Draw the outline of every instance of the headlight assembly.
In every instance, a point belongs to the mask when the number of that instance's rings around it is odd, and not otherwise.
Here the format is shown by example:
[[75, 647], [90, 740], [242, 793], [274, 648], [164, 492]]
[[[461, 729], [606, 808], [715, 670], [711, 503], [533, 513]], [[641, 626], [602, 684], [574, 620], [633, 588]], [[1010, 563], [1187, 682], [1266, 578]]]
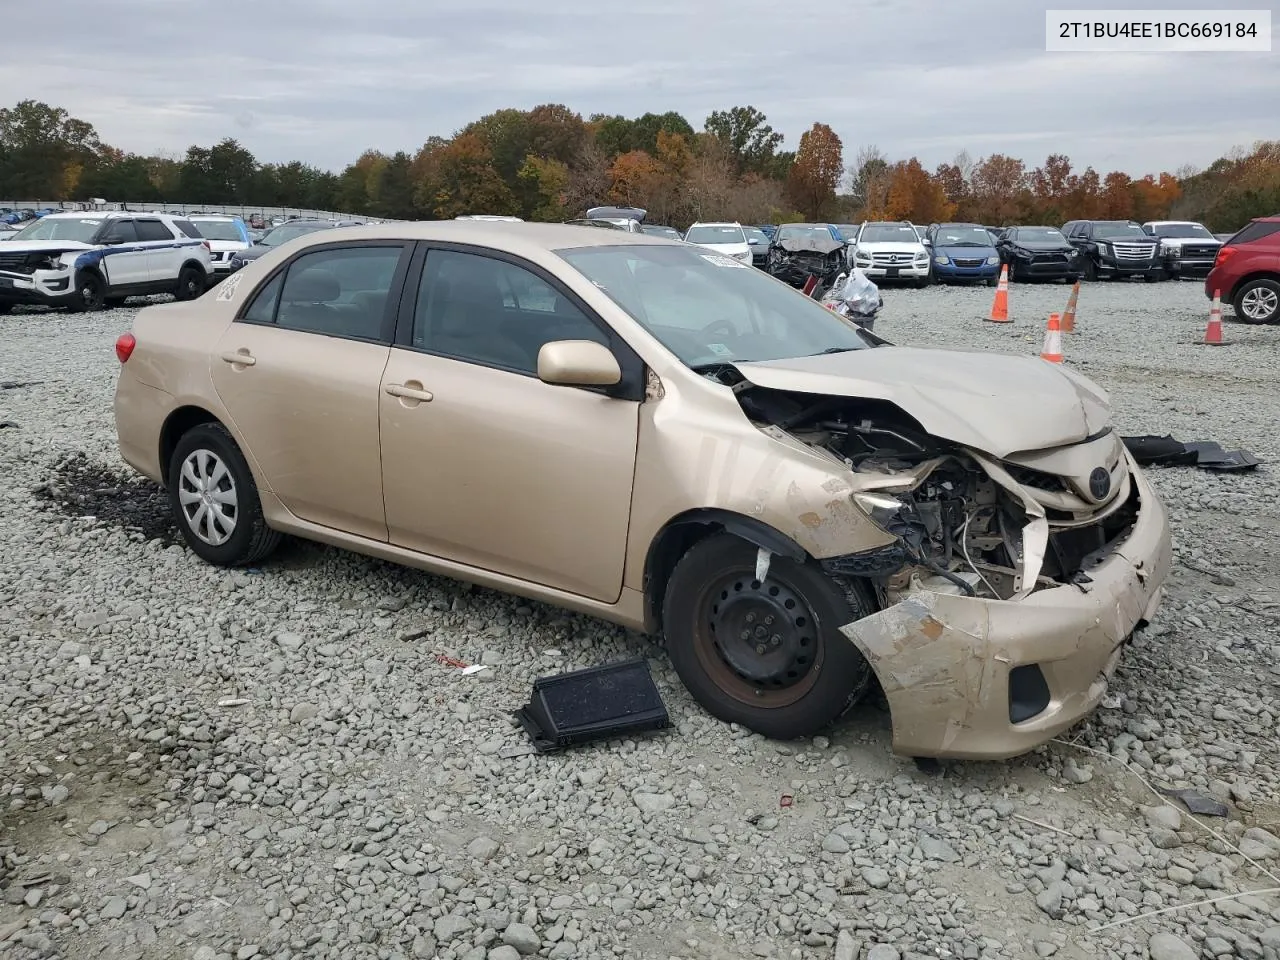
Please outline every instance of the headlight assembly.
[[890, 495], [872, 491], [859, 491], [852, 494], [853, 501], [877, 527], [897, 537], [898, 531], [891, 529], [894, 525], [894, 521], [898, 520], [904, 505], [900, 500]]

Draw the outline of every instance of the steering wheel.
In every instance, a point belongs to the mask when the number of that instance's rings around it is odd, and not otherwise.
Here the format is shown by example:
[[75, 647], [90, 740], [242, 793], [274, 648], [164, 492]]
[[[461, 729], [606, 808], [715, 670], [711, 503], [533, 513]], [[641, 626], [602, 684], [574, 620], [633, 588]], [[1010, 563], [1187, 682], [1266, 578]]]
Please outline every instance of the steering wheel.
[[737, 331], [730, 320], [722, 318], [707, 325], [698, 332], [697, 337], [704, 339], [714, 332], [718, 329], [723, 329], [725, 333], [732, 337], [737, 335]]

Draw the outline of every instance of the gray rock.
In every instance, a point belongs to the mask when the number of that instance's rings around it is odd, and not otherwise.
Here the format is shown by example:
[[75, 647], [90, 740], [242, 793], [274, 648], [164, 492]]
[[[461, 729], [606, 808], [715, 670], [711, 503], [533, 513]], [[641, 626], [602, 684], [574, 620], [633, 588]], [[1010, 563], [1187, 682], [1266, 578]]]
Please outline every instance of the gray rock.
[[959, 861], [961, 857], [947, 841], [937, 838], [925, 836], [920, 839], [920, 848], [926, 859], [950, 863]]
[[521, 954], [515, 947], [507, 944], [502, 944], [490, 950], [487, 955], [487, 960], [519, 960]]
[[849, 852], [850, 846], [848, 842], [842, 837], [835, 833], [830, 833], [822, 841], [821, 847], [824, 851], [837, 854], [841, 854]]
[[1182, 816], [1176, 808], [1167, 805], [1143, 807], [1142, 811], [1149, 825], [1154, 828], [1160, 828], [1172, 831], [1178, 831], [1182, 824]]
[[537, 953], [541, 946], [541, 941], [538, 935], [529, 925], [519, 922], [509, 924], [502, 934], [502, 942], [513, 947], [522, 955], [532, 955]]
[[858, 960], [862, 951], [862, 944], [847, 930], [841, 929], [837, 936], [833, 960]]
[[291, 710], [289, 718], [291, 723], [301, 723], [307, 720], [313, 719], [318, 716], [319, 710], [317, 706], [312, 703], [296, 703]]
[[890, 945], [882, 944], [877, 944], [870, 947], [866, 955], [866, 960], [901, 960], [901, 955], [897, 948]]
[[125, 898], [120, 896], [113, 896], [108, 898], [101, 910], [99, 912], [100, 916], [105, 919], [118, 919], [124, 916], [127, 910], [127, 902]]
[[1051, 884], [1036, 897], [1036, 904], [1039, 909], [1054, 919], [1060, 919], [1064, 913], [1063, 906], [1064, 898], [1069, 889], [1065, 881], [1058, 880]]
[[482, 836], [475, 839], [468, 845], [467, 850], [471, 856], [485, 862], [495, 856], [500, 848], [500, 844], [494, 839]]
[[1148, 942], [1148, 950], [1151, 960], [1198, 960], [1198, 956], [1195, 950], [1182, 939], [1172, 934], [1161, 932], [1152, 936]]
[[632, 795], [633, 803], [644, 813], [650, 815], [662, 813], [674, 807], [676, 802], [674, 795], [670, 793], [654, 793], [636, 790]]
[[457, 914], [446, 914], [435, 921], [433, 928], [433, 933], [436, 940], [441, 943], [450, 943], [473, 928], [474, 924], [468, 917]]
[[868, 885], [874, 889], [884, 889], [889, 886], [891, 879], [890, 875], [886, 870], [876, 867], [867, 867], [862, 870], [862, 878]]
[[295, 633], [287, 632], [276, 634], [275, 641], [282, 649], [290, 651], [297, 651], [303, 646], [304, 642], [303, 637]]

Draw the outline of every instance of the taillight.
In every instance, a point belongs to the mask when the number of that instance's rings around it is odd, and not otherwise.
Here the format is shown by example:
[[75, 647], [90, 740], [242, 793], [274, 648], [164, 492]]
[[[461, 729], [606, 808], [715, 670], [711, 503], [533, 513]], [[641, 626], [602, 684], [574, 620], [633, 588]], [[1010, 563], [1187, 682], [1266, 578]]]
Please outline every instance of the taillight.
[[1228, 258], [1236, 252], [1238, 248], [1231, 246], [1224, 246], [1220, 248], [1215, 260], [1215, 267], [1222, 265]]
[[115, 352], [119, 362], [123, 364], [127, 362], [136, 346], [136, 339], [132, 333], [127, 332], [119, 336], [115, 344]]

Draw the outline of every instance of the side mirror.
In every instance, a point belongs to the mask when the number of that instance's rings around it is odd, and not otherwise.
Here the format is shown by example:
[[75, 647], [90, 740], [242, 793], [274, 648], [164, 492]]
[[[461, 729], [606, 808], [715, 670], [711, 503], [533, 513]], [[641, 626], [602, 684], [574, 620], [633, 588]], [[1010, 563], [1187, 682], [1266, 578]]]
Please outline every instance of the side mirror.
[[125, 240], [120, 237], [107, 237], [100, 241], [102, 245], [111, 246], [124, 244]]
[[582, 340], [564, 340], [546, 343], [540, 349], [537, 362], [537, 371], [539, 379], [548, 384], [569, 386], [610, 386], [618, 384], [621, 379], [621, 370], [617, 359], [607, 347], [594, 341]]

